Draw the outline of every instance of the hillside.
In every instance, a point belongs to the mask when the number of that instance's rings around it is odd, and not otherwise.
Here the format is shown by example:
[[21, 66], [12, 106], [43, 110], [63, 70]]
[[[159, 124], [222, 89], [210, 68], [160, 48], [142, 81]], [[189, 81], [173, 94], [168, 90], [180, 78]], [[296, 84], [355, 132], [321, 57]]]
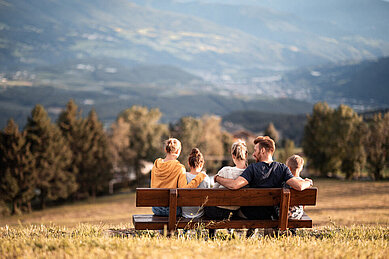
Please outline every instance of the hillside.
[[387, 81], [387, 60], [359, 62], [389, 55], [389, 15], [389, 3], [376, 0], [352, 0], [311, 2], [307, 0], [289, 1], [282, 0], [268, 1], [251, 0], [243, 2], [234, 0], [192, 1], [153, 0], [145, 1], [113, 0], [109, 2], [101, 0], [69, 1], [49, 0], [0, 0], [0, 95], [1, 127], [9, 117], [15, 117], [20, 124], [24, 124], [25, 117], [36, 103], [43, 103], [54, 119], [69, 98], [74, 98], [86, 113], [94, 106], [105, 123], [114, 120], [118, 112], [135, 104], [159, 107], [164, 114], [163, 121], [170, 122], [186, 115], [198, 116], [208, 112], [223, 115], [239, 110], [248, 110], [277, 113], [299, 114], [309, 112], [314, 102], [324, 100], [334, 105], [345, 103], [363, 109], [388, 106]]
[[207, 113], [210, 113], [222, 116], [235, 110], [261, 110], [269, 112], [272, 111], [276, 113], [289, 113], [292, 111], [299, 113], [309, 112], [312, 108], [312, 104], [306, 102], [287, 99], [264, 99], [256, 98], [249, 100], [236, 97], [228, 97], [212, 94], [193, 93], [189, 94], [186, 92], [161, 94], [159, 87], [140, 87], [136, 86], [130, 87], [105, 87], [104, 90], [94, 91], [77, 91], [46, 86], [18, 86], [16, 87], [0, 88], [0, 128], [4, 127], [8, 119], [14, 118], [20, 126], [24, 125], [28, 116], [35, 104], [42, 104], [48, 111], [51, 118], [55, 121], [60, 111], [65, 108], [67, 101], [72, 97], [83, 111], [84, 116], [93, 108], [97, 111], [99, 118], [108, 126], [115, 120], [119, 112], [134, 105], [141, 105], [154, 108], [158, 107], [163, 114], [162, 122], [173, 122], [184, 116], [200, 116]]
[[365, 61], [357, 63], [340, 65], [325, 65], [294, 71], [284, 75], [280, 83], [286, 91], [303, 93], [307, 98], [314, 102], [321, 101], [325, 101], [332, 105], [337, 105], [341, 103], [347, 104], [358, 110], [373, 109], [389, 106], [389, 58], [382, 58], [377, 60]]

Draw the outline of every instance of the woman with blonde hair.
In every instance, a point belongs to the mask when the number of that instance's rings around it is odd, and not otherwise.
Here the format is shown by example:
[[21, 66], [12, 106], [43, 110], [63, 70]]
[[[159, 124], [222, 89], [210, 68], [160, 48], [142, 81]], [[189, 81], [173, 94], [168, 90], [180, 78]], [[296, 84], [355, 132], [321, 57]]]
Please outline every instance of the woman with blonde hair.
[[[165, 143], [165, 148], [166, 156], [164, 159], [160, 158], [156, 159], [153, 166], [151, 173], [151, 188], [197, 188], [207, 175], [201, 171], [197, 176], [187, 184], [186, 171], [185, 167], [177, 160], [181, 152], [181, 142], [177, 139], [173, 138], [169, 138]], [[155, 215], [162, 216], [169, 216], [169, 207], [152, 207], [152, 210]], [[177, 215], [181, 215], [181, 210], [179, 207], [177, 210]]]
[[[241, 140], [236, 141], [238, 142], [233, 143], [231, 149], [231, 153], [232, 159], [235, 165], [234, 167], [228, 166], [223, 167], [216, 175], [224, 178], [231, 179], [235, 179], [241, 175], [247, 166], [248, 150], [245, 142]], [[236, 216], [240, 206], [219, 206], [215, 207], [205, 207], [205, 216], [216, 219], [226, 219], [232, 216]], [[216, 182], [213, 188], [226, 188], [223, 186]]]

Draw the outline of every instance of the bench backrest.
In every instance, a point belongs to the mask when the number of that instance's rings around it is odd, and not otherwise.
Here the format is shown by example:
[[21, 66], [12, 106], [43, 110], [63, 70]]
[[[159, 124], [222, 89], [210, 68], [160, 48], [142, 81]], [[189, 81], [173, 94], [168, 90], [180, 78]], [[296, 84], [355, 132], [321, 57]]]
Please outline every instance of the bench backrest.
[[[177, 189], [177, 206], [261, 206], [271, 206], [280, 205], [282, 188], [271, 188], [261, 189], [251, 188], [235, 190], [221, 189], [187, 189]], [[145, 188], [136, 188], [136, 207], [146, 207], [159, 206], [168, 207], [170, 199], [169, 197], [171, 189]], [[313, 187], [302, 191], [290, 190], [290, 206], [301, 205], [316, 205], [317, 187]]]
[[170, 208], [168, 229], [173, 230], [176, 223], [176, 213], [177, 207], [186, 206], [271, 206], [280, 205], [280, 214], [279, 227], [283, 230], [287, 228], [288, 212], [290, 206], [301, 205], [316, 205], [317, 190], [316, 186], [302, 191], [297, 191], [292, 189], [282, 188], [262, 188], [264, 189], [250, 188], [237, 190], [219, 189], [174, 189], [140, 188], [136, 188], [136, 207], [143, 207], [161, 206]]

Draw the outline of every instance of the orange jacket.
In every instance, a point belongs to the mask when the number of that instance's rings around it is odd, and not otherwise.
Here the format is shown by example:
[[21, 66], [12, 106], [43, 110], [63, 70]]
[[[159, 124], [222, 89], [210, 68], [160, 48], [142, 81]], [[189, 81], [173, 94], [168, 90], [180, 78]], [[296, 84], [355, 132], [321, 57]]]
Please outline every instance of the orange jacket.
[[171, 160], [164, 162], [162, 158], [158, 158], [154, 163], [151, 173], [151, 188], [197, 188], [199, 184], [203, 181], [206, 175], [200, 172], [191, 182], [187, 183], [185, 167], [177, 160]]

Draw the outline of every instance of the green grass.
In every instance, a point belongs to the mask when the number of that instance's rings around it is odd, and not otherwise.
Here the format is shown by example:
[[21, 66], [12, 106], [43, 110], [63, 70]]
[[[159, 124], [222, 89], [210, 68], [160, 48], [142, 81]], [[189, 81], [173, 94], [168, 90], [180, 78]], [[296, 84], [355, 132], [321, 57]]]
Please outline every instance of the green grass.
[[30, 214], [0, 218], [0, 258], [50, 258], [54, 257], [77, 258], [203, 258], [211, 256], [215, 258], [326, 258], [388, 258], [389, 250], [389, 182], [361, 182], [326, 180], [315, 181], [319, 189], [317, 206], [305, 208], [309, 216], [313, 219], [314, 225], [313, 229], [298, 230], [296, 236], [263, 237], [262, 231], [258, 231], [257, 235], [249, 239], [244, 238], [244, 232], [238, 232], [237, 237], [230, 240], [226, 230], [218, 231], [216, 240], [210, 240], [205, 236], [197, 237], [194, 232], [169, 238], [154, 232], [135, 232], [130, 222], [131, 214], [152, 212], [149, 208], [138, 208], [134, 206], [135, 193], [121, 194], [99, 198], [94, 201], [85, 201], [48, 209], [44, 211], [36, 211]]

